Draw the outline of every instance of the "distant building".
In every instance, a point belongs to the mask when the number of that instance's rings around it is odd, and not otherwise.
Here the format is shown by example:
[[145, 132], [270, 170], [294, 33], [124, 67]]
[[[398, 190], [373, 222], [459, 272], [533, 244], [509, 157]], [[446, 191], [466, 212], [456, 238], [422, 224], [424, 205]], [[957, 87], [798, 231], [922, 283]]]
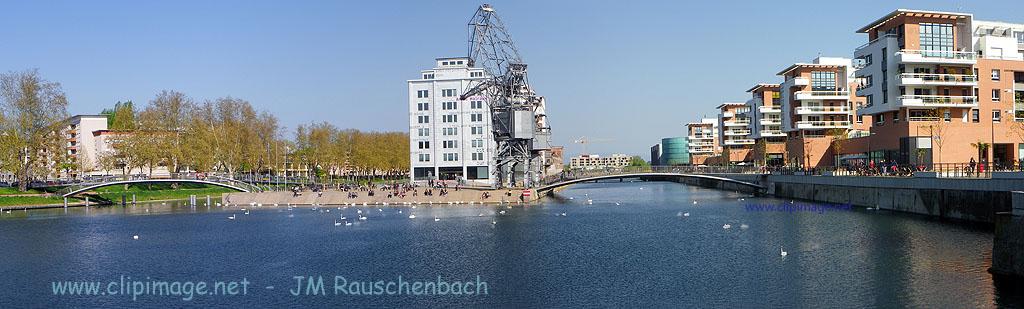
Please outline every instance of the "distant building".
[[662, 152], [661, 144], [656, 144], [650, 147], [651, 157], [650, 164], [655, 166], [660, 165]]
[[[662, 138], [660, 146], [660, 155], [656, 165], [668, 166], [675, 165], [686, 165], [690, 164], [689, 144], [687, 137], [671, 137], [669, 138]], [[651, 165], [655, 165], [653, 161]]]
[[99, 158], [96, 144], [93, 133], [97, 131], [107, 130], [107, 115], [77, 115], [67, 119], [67, 126], [64, 131], [66, 143], [67, 154], [71, 161], [77, 165], [74, 170], [66, 171], [61, 171], [63, 176], [75, 178], [84, 175], [97, 175], [105, 173], [99, 163]]
[[491, 117], [488, 103], [483, 95], [475, 96], [460, 100], [460, 96], [477, 82], [486, 78], [486, 74], [482, 68], [470, 67], [468, 57], [438, 58], [434, 68], [421, 71], [419, 79], [408, 80], [409, 119], [411, 176], [412, 180], [443, 179], [449, 180], [460, 179], [490, 185], [494, 183], [494, 151], [496, 144], [492, 138]]
[[629, 165], [632, 157], [624, 154], [613, 154], [608, 157], [602, 157], [598, 155], [582, 155], [571, 158], [570, 165], [570, 169], [588, 169], [597, 168], [620, 167], [624, 167]]
[[718, 140], [719, 137], [718, 122], [716, 118], [705, 118], [698, 122], [692, 122], [687, 124], [688, 130], [688, 150], [690, 158], [690, 163], [696, 165], [703, 165], [708, 158], [716, 155], [720, 152]]

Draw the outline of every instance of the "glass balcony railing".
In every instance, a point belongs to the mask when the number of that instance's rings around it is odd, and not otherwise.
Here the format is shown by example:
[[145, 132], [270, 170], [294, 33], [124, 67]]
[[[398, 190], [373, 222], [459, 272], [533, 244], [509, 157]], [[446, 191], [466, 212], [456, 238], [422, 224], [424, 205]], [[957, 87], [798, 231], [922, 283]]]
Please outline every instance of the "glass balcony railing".
[[911, 106], [945, 106], [956, 107], [961, 106], [968, 107], [976, 105], [978, 101], [976, 97], [972, 96], [954, 96], [932, 95], [903, 95], [899, 97], [901, 104]]
[[850, 127], [850, 121], [797, 121], [796, 124], [798, 129], [808, 129], [831, 128]]
[[907, 80], [919, 79], [924, 83], [977, 83], [978, 79], [976, 75], [948, 74], [938, 74], [916, 73], [903, 73], [899, 75], [904, 84], [907, 84]]
[[851, 111], [849, 107], [845, 106], [802, 106], [800, 107], [796, 107], [795, 110], [797, 114], [816, 113], [848, 113]]
[[949, 51], [927, 50], [900, 50], [897, 54], [905, 57], [908, 55], [914, 57], [925, 59], [948, 60], [956, 60], [977, 61], [977, 53], [966, 51]]

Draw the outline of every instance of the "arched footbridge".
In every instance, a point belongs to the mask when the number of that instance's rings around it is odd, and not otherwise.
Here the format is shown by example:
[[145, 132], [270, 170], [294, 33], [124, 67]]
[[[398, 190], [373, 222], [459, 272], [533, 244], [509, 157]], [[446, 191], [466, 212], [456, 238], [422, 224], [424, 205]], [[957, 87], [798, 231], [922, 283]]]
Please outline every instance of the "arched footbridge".
[[624, 172], [612, 172], [573, 178], [562, 178], [549, 180], [548, 184], [536, 188], [535, 191], [539, 194], [546, 194], [556, 189], [574, 184], [606, 180], [636, 178], [645, 178], [649, 179], [653, 178], [670, 179], [674, 178], [679, 179], [692, 179], [700, 181], [710, 181], [714, 183], [725, 184], [732, 184], [739, 188], [743, 188], [753, 192], [762, 193], [767, 189], [764, 186], [754, 183], [719, 176], [709, 175], [674, 172]]
[[63, 197], [69, 197], [98, 188], [102, 187], [131, 184], [170, 183], [187, 183], [202, 184], [222, 187], [242, 192], [259, 192], [264, 190], [261, 187], [245, 182], [228, 178], [212, 176], [208, 177], [196, 177], [180, 176], [171, 178], [149, 179], [108, 179], [101, 181], [86, 183], [80, 183], [68, 186], [61, 192]]

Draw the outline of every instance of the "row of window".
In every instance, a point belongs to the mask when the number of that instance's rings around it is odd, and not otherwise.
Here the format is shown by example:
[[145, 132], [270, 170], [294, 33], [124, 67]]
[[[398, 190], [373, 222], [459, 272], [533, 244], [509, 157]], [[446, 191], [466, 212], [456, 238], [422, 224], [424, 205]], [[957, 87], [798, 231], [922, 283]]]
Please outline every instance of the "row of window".
[[[442, 110], [454, 110], [458, 109], [458, 102], [442, 102]], [[425, 102], [420, 102], [422, 103], [417, 103], [417, 111], [429, 111], [430, 107], [429, 103]], [[470, 101], [470, 109], [483, 109], [483, 101]]]
[[[458, 140], [446, 140], [441, 142], [444, 149], [451, 149], [458, 148]], [[470, 141], [473, 148], [484, 148], [484, 139], [475, 139]], [[417, 149], [430, 149], [430, 141], [417, 141]]]
[[[448, 162], [453, 162], [459, 160], [459, 153], [443, 153], [442, 155], [443, 161]], [[430, 154], [425, 153], [423, 154], [418, 154], [418, 162], [431, 162]], [[484, 160], [484, 153], [471, 153], [471, 160], [478, 161]]]
[[[442, 123], [454, 123], [458, 122], [458, 114], [451, 114], [449, 115], [442, 115]], [[430, 124], [430, 115], [417, 115], [417, 124]], [[478, 113], [476, 114], [471, 114], [470, 122], [483, 122], [483, 114]]]
[[[875, 125], [882, 126], [885, 124], [886, 115], [889, 114], [892, 119], [892, 123], [900, 123], [900, 115], [899, 111], [894, 111], [892, 112], [882, 113], [874, 115], [875, 119]], [[934, 112], [930, 110], [909, 110], [908, 113], [909, 120], [916, 118], [930, 118], [935, 116]], [[964, 122], [979, 123], [980, 121], [980, 110], [976, 109], [971, 109], [969, 115], [965, 115]], [[1001, 117], [1002, 111], [998, 109], [992, 109], [992, 121], [996, 123], [1001, 122]], [[944, 122], [951, 122], [951, 113], [949, 110], [945, 110], [941, 117]]]
[[[451, 127], [449, 128], [442, 128], [442, 136], [455, 136], [458, 132], [458, 128]], [[430, 128], [417, 128], [417, 137], [430, 137]], [[471, 131], [471, 135], [480, 135], [484, 134], [484, 128], [481, 126], [473, 126], [475, 127], [470, 127]]]

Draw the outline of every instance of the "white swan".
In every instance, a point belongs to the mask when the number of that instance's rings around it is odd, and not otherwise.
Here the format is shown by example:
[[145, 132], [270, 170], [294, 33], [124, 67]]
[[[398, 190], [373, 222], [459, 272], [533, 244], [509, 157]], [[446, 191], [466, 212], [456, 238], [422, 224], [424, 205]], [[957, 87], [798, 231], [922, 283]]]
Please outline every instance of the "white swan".
[[723, 227], [723, 229], [730, 229], [731, 227], [731, 225], [729, 224], [724, 224]]
[[689, 217], [690, 215], [691, 214], [687, 212], [682, 215], [685, 217]]
[[139, 236], [137, 235], [133, 235], [133, 239], [136, 240], [140, 239], [139, 238]]
[[780, 256], [784, 257], [788, 255], [788, 253], [787, 252], [783, 250], [782, 246], [780, 246]]
[[742, 229], [746, 229], [750, 227], [746, 224], [741, 224], [740, 228]]
[[334, 222], [334, 226], [341, 226], [342, 223], [340, 222], [336, 219]]
[[410, 219], [415, 219], [416, 217], [416, 215], [412, 214], [407, 217]]
[[435, 216], [434, 221], [437, 222], [441, 220], [439, 218]]
[[235, 214], [233, 214], [227, 218], [230, 220], [235, 220], [236, 218]]

